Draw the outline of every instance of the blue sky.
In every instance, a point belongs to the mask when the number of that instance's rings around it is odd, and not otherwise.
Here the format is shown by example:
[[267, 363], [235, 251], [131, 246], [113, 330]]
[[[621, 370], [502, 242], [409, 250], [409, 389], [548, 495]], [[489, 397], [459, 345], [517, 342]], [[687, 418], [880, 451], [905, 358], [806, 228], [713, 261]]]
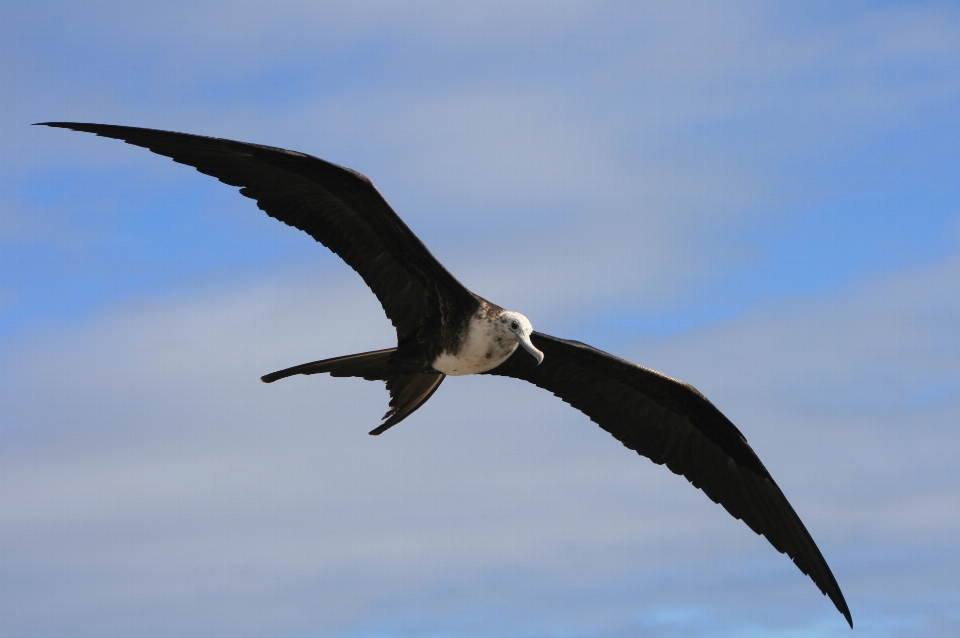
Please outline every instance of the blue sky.
[[366, 435], [386, 408], [386, 393], [375, 383], [311, 377], [264, 386], [258, 376], [299, 362], [391, 346], [391, 328], [361, 279], [311, 239], [268, 218], [232, 189], [141, 149], [31, 123], [58, 120], [138, 125], [263, 143], [307, 152], [365, 173], [438, 257], [476, 293], [525, 314], [544, 332], [581, 340], [695, 384], [741, 428], [808, 526], [843, 588], [859, 632], [875, 636], [954, 636], [960, 628], [960, 432], [960, 11], [954, 3], [183, 3], [5, 2], [0, 15], [0, 632], [24, 636], [589, 636], [850, 636], [840, 614], [788, 560], [681, 479], [624, 449], [580, 414], [533, 387], [499, 379], [453, 379], [413, 418], [376, 440]]

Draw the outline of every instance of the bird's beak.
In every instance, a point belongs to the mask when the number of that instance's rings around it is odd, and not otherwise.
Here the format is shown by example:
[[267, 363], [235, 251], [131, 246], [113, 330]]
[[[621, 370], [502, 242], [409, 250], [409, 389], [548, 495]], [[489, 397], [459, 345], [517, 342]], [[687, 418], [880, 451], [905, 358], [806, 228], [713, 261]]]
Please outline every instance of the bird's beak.
[[522, 333], [517, 335], [517, 339], [521, 346], [531, 354], [537, 361], [537, 365], [541, 364], [544, 358], [544, 354], [533, 345], [528, 335]]

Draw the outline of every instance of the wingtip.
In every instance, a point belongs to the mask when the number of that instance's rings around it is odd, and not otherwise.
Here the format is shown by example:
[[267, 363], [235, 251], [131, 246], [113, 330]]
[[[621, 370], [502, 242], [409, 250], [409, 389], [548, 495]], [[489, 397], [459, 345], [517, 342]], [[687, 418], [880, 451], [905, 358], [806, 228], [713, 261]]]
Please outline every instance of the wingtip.
[[390, 428], [402, 419], [396, 419], [392, 409], [383, 416], [385, 420], [376, 428], [367, 433], [372, 436], [378, 436]]
[[839, 600], [835, 599], [832, 595], [829, 597], [835, 605], [837, 609], [845, 619], [852, 630], [854, 627], [851, 613], [841, 592], [839, 595]]
[[853, 629], [853, 624], [852, 615], [842, 593], [839, 589], [839, 587], [835, 582], [836, 588], [836, 596], [831, 594], [829, 597], [835, 605], [838, 611], [843, 615], [851, 629]]
[[84, 122], [47, 121], [49, 122], [38, 122], [33, 124], [33, 126], [43, 126], [61, 128], [74, 131], [91, 133], [102, 136], [105, 131], [127, 128], [122, 126], [101, 124]]

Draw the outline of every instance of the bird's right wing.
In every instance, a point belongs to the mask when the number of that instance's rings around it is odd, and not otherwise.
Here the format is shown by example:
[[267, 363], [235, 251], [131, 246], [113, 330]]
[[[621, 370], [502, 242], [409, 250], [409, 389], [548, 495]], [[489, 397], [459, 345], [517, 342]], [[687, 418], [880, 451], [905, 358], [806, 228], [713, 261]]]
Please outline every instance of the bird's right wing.
[[585, 414], [627, 447], [683, 476], [757, 533], [763, 535], [778, 551], [786, 553], [834, 603], [852, 627], [852, 618], [836, 580], [805, 526], [739, 430], [711, 403], [692, 386], [580, 343], [534, 333], [531, 340], [544, 354], [542, 365], [520, 350], [503, 364], [486, 373], [523, 379], [549, 391]]
[[368, 178], [354, 171], [302, 153], [260, 145], [181, 133], [122, 126], [82, 123], [51, 122], [44, 125], [92, 133], [142, 147], [194, 168], [229, 185], [241, 188], [241, 194], [255, 200], [259, 208], [274, 218], [305, 232], [337, 254], [360, 275], [378, 298], [402, 341], [416, 335], [422, 325], [431, 324], [446, 337], [456, 332], [478, 307], [478, 300], [441, 265], [392, 209]]

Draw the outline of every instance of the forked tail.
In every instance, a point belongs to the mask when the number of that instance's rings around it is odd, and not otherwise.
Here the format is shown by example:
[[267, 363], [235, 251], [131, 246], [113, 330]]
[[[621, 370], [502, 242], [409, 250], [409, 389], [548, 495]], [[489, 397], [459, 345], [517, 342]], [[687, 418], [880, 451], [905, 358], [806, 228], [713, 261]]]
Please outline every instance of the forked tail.
[[385, 421], [369, 433], [373, 435], [378, 435], [404, 419], [415, 411], [432, 396], [446, 375], [436, 372], [410, 372], [392, 358], [397, 348], [381, 350], [356, 354], [303, 364], [268, 374], [260, 378], [263, 382], [270, 383], [283, 378], [299, 374], [327, 373], [335, 377], [359, 377], [371, 381], [378, 380], [385, 381], [387, 389], [391, 397], [389, 405], [390, 409], [384, 416]]

